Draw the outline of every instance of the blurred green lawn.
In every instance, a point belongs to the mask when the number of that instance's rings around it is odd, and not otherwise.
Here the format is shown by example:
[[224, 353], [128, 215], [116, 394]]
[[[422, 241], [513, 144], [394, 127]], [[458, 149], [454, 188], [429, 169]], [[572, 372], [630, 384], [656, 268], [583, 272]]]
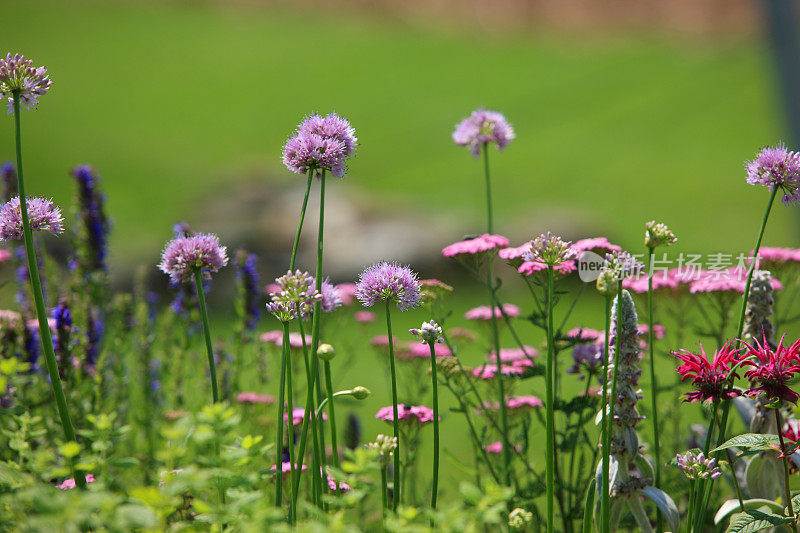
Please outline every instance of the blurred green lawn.
[[[3, 49], [18, 50], [47, 65], [55, 84], [37, 111], [23, 114], [26, 172], [31, 190], [69, 204], [73, 187], [66, 170], [78, 163], [94, 163], [103, 176], [115, 225], [112, 243], [114, 262], [152, 260], [177, 219], [201, 220], [204, 207], [197, 199], [223, 194], [233, 176], [255, 170], [268, 176], [288, 176], [279, 159], [283, 141], [305, 112], [336, 110], [352, 119], [362, 143], [346, 180], [373, 193], [375, 206], [447, 209], [463, 217], [465, 232], [479, 231], [483, 224], [483, 185], [480, 165], [449, 139], [454, 123], [478, 105], [503, 110], [515, 126], [519, 138], [502, 154], [491, 154], [500, 232], [508, 232], [518, 220], [541, 219], [541, 227], [527, 228], [532, 235], [568, 220], [583, 220], [627, 246], [639, 248], [644, 220], [663, 219], [676, 230], [686, 251], [749, 250], [768, 196], [766, 190], [745, 186], [742, 164], [759, 146], [780, 139], [782, 128], [770, 60], [765, 44], [737, 38], [706, 39], [633, 34], [602, 37], [570, 33], [482, 31], [427, 21], [417, 27], [375, 16], [315, 8], [305, 11], [247, 6], [224, 7], [215, 2], [29, 1], [4, 3]], [[790, 245], [796, 236], [796, 219], [782, 206], [775, 210], [765, 242]], [[0, 137], [0, 159], [13, 158], [12, 121], [7, 119]]]

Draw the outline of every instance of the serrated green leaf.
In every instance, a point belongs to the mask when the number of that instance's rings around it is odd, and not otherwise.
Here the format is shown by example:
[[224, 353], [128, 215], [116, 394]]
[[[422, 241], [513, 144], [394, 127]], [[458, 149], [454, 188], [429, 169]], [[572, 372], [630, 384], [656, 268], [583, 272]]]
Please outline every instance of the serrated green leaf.
[[721, 450], [733, 447], [737, 447], [745, 451], [751, 452], [769, 450], [775, 450], [779, 448], [779, 439], [777, 435], [769, 434], [757, 434], [749, 433], [736, 436], [730, 439], [720, 446], [712, 450], [711, 453]]
[[728, 528], [725, 533], [754, 533], [766, 529], [791, 523], [794, 521], [792, 517], [785, 517], [780, 515], [762, 512], [758, 510], [752, 509], [745, 512], [734, 515]]

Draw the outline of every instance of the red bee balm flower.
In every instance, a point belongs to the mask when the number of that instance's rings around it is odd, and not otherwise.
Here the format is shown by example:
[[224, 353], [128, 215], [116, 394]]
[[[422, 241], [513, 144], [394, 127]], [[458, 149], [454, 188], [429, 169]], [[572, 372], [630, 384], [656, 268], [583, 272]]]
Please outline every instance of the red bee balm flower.
[[745, 392], [750, 396], [756, 397], [763, 393], [770, 399], [778, 399], [795, 403], [800, 399], [800, 395], [788, 387], [787, 383], [800, 371], [800, 339], [788, 347], [783, 346], [783, 336], [777, 347], [773, 350], [765, 340], [760, 344], [757, 340], [753, 346], [745, 343], [749, 351], [745, 356], [749, 357], [755, 357], [756, 360], [746, 360], [742, 364], [753, 368], [745, 373], [745, 378], [749, 379], [752, 387]]
[[692, 402], [710, 400], [714, 401], [738, 396], [742, 393], [737, 389], [730, 386], [730, 376], [739, 377], [733, 372], [733, 368], [739, 359], [740, 351], [731, 349], [731, 345], [729, 342], [720, 349], [715, 351], [713, 358], [710, 362], [701, 344], [699, 354], [691, 353], [687, 351], [679, 352], [672, 352], [674, 356], [684, 362], [676, 369], [684, 381], [691, 378], [692, 384], [696, 390], [686, 393], [685, 401]]

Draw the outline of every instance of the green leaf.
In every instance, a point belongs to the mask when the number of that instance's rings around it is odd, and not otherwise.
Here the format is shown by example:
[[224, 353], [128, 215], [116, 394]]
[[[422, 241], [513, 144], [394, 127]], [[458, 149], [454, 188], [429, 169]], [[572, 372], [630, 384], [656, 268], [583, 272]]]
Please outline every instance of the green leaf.
[[[739, 500], [733, 499], [725, 502], [723, 504], [718, 510], [714, 518], [714, 524], [717, 525], [737, 511], [740, 510]], [[782, 506], [776, 502], [771, 500], [757, 498], [743, 501], [746, 510], [749, 509], [758, 509], [762, 507], [769, 507], [776, 511], [783, 511]]]
[[774, 527], [788, 524], [794, 522], [793, 518], [770, 513], [766, 513], [755, 509], [751, 509], [743, 513], [739, 513], [733, 516], [726, 533], [752, 533]]
[[594, 503], [596, 491], [596, 480], [592, 478], [587, 488], [585, 499], [583, 522], [583, 533], [592, 533], [594, 521], [593, 518], [594, 512]]
[[771, 434], [757, 434], [749, 433], [736, 436], [730, 439], [720, 446], [712, 450], [711, 453], [721, 450], [733, 447], [737, 447], [747, 452], [751, 452], [769, 450], [775, 450], [779, 449], [779, 439], [777, 435]]
[[680, 513], [675, 503], [667, 493], [653, 486], [648, 486], [640, 491], [654, 502], [663, 515], [672, 531], [679, 531]]

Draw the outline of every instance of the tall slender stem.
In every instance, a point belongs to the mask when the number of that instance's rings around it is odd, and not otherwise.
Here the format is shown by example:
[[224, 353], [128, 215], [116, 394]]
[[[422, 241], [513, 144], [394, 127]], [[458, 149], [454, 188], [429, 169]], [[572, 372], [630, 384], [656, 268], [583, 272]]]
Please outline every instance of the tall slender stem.
[[[340, 465], [339, 460], [335, 414], [333, 398], [333, 391], [331, 373], [330, 361], [326, 360], [324, 362], [324, 372], [326, 383], [329, 416], [330, 422], [332, 456], [333, 466], [338, 470]], [[335, 484], [337, 494], [340, 494], [340, 487], [338, 479]]]
[[[653, 274], [654, 268], [654, 248], [648, 246], [648, 261], [649, 265], [648, 280], [648, 337], [650, 366], [649, 370], [650, 374], [651, 392], [651, 413], [653, 433], [653, 439], [655, 466], [655, 477], [654, 484], [656, 488], [660, 488], [661, 476], [660, 446], [657, 401], [657, 390], [658, 392], [655, 370], [655, 352], [654, 345], [655, 341], [654, 328]], [[657, 529], [658, 533], [663, 532], [663, 519], [660, 510], [657, 510]]]
[[293, 271], [295, 267], [297, 253], [306, 211], [313, 177], [313, 169], [308, 171], [307, 185], [301, 209], [301, 212], [291, 253], [289, 270]]
[[603, 368], [602, 407], [602, 424], [601, 422], [603, 459], [602, 468], [602, 487], [601, 500], [602, 522], [601, 533], [610, 533], [610, 436], [609, 427], [607, 419], [608, 407], [608, 388], [609, 356], [610, 318], [611, 298], [607, 294], [605, 297], [605, 331], [603, 357]]
[[[289, 346], [285, 341], [282, 346], [282, 350], [279, 391], [279, 396], [277, 400], [278, 408], [277, 426], [276, 447], [276, 484], [275, 507], [280, 507], [282, 503], [282, 467], [283, 431], [284, 405], [286, 378], [286, 369]], [[290, 498], [291, 496], [291, 482], [290, 484]], [[291, 519], [291, 507], [289, 514]]]
[[[58, 365], [53, 348], [53, 343], [46, 311], [33, 241], [33, 237], [28, 214], [23, 171], [21, 145], [20, 98], [20, 92], [16, 89], [12, 94], [15, 125], [15, 134], [17, 169], [17, 185], [20, 202], [20, 211], [23, 227], [23, 234], [29, 275], [39, 327], [39, 333], [42, 344], [51, 385], [66, 442], [76, 441], [75, 434], [58, 370]], [[78, 488], [83, 489], [87, 488], [84, 474], [73, 467], [73, 477]]]
[[[319, 359], [316, 353], [319, 346], [320, 337], [321, 304], [318, 299], [314, 305], [312, 321], [312, 350], [311, 381], [308, 385], [307, 397], [298, 455], [298, 468], [302, 469], [309, 425], [310, 413], [313, 408], [314, 396], [314, 389], [318, 373]], [[320, 193], [319, 224], [317, 244], [317, 262], [315, 276], [315, 290], [321, 293], [323, 252], [324, 218], [325, 183], [325, 172], [322, 171], [320, 179]], [[295, 499], [299, 490], [299, 482], [295, 482], [293, 486], [293, 492]]]
[[[547, 313], [548, 317], [547, 338], [546, 386], [546, 477], [547, 491], [546, 495], [547, 505], [547, 532], [552, 533], [554, 529], [554, 501], [555, 481], [554, 477], [555, 459], [555, 435], [554, 412], [555, 395], [554, 390], [554, 356], [555, 358], [553, 323], [553, 307], [554, 278], [553, 265], [548, 265], [548, 290]], [[498, 356], [498, 367], [499, 365], [499, 354]]]
[[[286, 380], [286, 389], [288, 405], [288, 421], [289, 437], [288, 442], [290, 466], [290, 480], [293, 485], [298, 474], [295, 465], [295, 448], [293, 440], [294, 424], [294, 407], [292, 377], [292, 367], [290, 358], [288, 356], [283, 358], [286, 364], [285, 370]], [[288, 323], [283, 323], [283, 329], [282, 350], [288, 352], [289, 344], [289, 328]], [[290, 523], [294, 523], [296, 519], [296, 501], [290, 497], [289, 510]]]
[[487, 223], [488, 233], [493, 233], [493, 209], [491, 189], [491, 185], [489, 167], [488, 143], [484, 143], [483, 146], [484, 163], [486, 191], [487, 213]]
[[[318, 456], [319, 444], [318, 433], [321, 427], [317, 424], [318, 416], [313, 408], [308, 414], [310, 415], [310, 426], [312, 433], [313, 448], [312, 455], [312, 470], [316, 472], [317, 466], [321, 463]], [[311, 374], [310, 358], [302, 318], [298, 322], [298, 327], [301, 339], [304, 358], [304, 362], [306, 374], [306, 384], [314, 383]], [[312, 487], [313, 503], [318, 504], [318, 495], [321, 491], [319, 489], [320, 476], [312, 475]]]
[[[791, 497], [789, 471], [789, 458], [785, 454], [783, 431], [783, 423], [779, 407], [774, 408], [778, 435], [781, 448], [781, 454], [785, 456], [783, 457], [784, 475], [784, 490], [786, 506], [787, 506], [790, 517], [794, 517], [794, 511]], [[794, 524], [793, 529], [797, 530], [797, 524]]]
[[[693, 525], [694, 531], [699, 531], [705, 520], [705, 511], [706, 505], [713, 487], [713, 480], [700, 479], [698, 485], [696, 495], [696, 503], [694, 507], [696, 513], [693, 519], [694, 523]], [[703, 452], [704, 456], [708, 457], [713, 435], [713, 431], [716, 423], [716, 417], [719, 405], [719, 401], [714, 401], [712, 408], [711, 417], [707, 431]], [[706, 485], [709, 486], [706, 492]], [[720, 425], [720, 433], [722, 430]]]
[[[495, 302], [492, 259], [489, 259], [487, 266], [487, 286], [489, 290], [490, 302], [490, 310], [492, 338], [492, 343], [495, 355], [497, 369], [494, 378], [497, 384], [498, 405], [500, 410], [501, 428], [503, 435], [508, 435], [508, 426], [505, 393], [505, 377], [502, 371], [502, 363], [500, 353], [500, 349], [499, 330], [497, 322], [496, 310], [502, 310], [502, 306], [499, 302], [495, 307]], [[507, 446], [503, 446], [502, 450], [504, 479], [506, 486], [511, 486], [511, 472], [510, 465], [511, 453]]]
[[438, 488], [439, 460], [439, 417], [438, 394], [437, 365], [434, 344], [430, 342], [431, 370], [433, 405], [434, 439], [433, 476], [431, 502], [431, 508], [435, 510], [436, 506]]
[[384, 516], [388, 507], [388, 499], [387, 476], [387, 465], [381, 465], [381, 485], [382, 507], [383, 512]]
[[393, 341], [390, 313], [390, 303], [387, 299], [386, 304], [386, 317], [388, 337], [389, 355], [391, 379], [392, 391], [393, 413], [393, 428], [394, 436], [397, 440], [397, 445], [393, 453], [394, 463], [392, 508], [396, 512], [400, 497], [400, 446], [399, 423], [399, 418], [397, 394], [396, 375]]
[[195, 283], [201, 312], [204, 329], [204, 335], [210, 372], [212, 388], [212, 397], [214, 403], [219, 403], [219, 397], [217, 379], [210, 330], [205, 297], [202, 282], [202, 278], [200, 269], [194, 269], [194, 275]]

